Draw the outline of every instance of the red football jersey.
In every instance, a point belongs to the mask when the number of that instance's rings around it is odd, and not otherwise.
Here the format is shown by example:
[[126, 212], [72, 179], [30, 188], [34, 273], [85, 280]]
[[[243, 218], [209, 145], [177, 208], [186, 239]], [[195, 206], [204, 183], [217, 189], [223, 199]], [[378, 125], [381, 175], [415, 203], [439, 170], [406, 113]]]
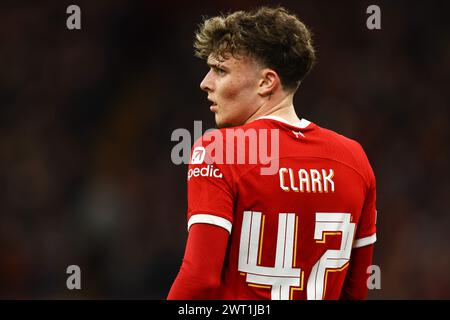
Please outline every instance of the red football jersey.
[[[221, 286], [215, 293], [215, 299], [339, 299], [351, 256], [352, 248], [368, 245], [376, 242], [376, 187], [374, 173], [362, 148], [357, 142], [303, 119], [297, 127], [287, 123], [280, 118], [267, 116], [239, 127], [220, 129], [207, 133], [194, 144], [188, 174], [188, 229], [194, 223], [206, 223], [220, 226], [230, 232], [227, 252], [223, 266]], [[269, 164], [267, 154], [272, 159]]]

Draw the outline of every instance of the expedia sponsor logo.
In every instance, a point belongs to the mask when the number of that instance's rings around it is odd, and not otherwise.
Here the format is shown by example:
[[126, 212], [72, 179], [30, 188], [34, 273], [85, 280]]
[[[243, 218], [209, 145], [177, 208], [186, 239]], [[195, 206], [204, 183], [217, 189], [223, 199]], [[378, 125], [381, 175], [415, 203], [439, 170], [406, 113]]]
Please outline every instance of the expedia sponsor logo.
[[189, 169], [188, 172], [188, 181], [193, 177], [200, 177], [198, 176], [205, 177], [222, 178], [223, 176], [219, 169], [214, 167], [213, 165], [207, 165], [206, 167]]

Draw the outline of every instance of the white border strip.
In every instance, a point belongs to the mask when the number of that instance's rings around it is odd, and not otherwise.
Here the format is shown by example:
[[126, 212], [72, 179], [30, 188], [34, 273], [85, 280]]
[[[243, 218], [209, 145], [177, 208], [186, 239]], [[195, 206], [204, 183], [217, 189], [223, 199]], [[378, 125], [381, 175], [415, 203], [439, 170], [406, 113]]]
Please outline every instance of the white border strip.
[[188, 231], [193, 224], [200, 223], [204, 223], [219, 226], [225, 229], [231, 234], [232, 227], [232, 223], [228, 220], [214, 215], [206, 214], [195, 214], [189, 219], [188, 224]]
[[376, 234], [372, 234], [374, 235], [368, 237], [362, 238], [355, 240], [354, 241], [352, 248], [357, 248], [369, 245], [375, 243], [377, 239], [376, 236]]

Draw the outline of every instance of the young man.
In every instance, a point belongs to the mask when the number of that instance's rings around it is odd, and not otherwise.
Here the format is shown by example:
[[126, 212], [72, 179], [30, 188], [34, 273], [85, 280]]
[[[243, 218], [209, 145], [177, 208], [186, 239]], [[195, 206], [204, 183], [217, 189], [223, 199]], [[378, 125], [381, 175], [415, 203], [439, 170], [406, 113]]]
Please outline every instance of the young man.
[[[264, 7], [254, 11], [241, 11], [207, 20], [202, 24], [196, 36], [195, 46], [198, 56], [206, 59], [210, 69], [200, 86], [208, 95], [218, 130], [206, 134], [194, 145], [188, 173], [188, 237], [184, 259], [179, 273], [168, 295], [168, 299], [365, 299], [367, 291], [367, 268], [371, 263], [374, 243], [376, 239], [375, 177], [363, 150], [358, 143], [297, 116], [293, 104], [293, 96], [301, 82], [313, 66], [315, 59], [310, 33], [303, 23], [285, 9]], [[264, 147], [264, 142], [271, 156], [270, 169], [261, 158], [255, 159], [252, 155], [256, 149]], [[241, 150], [246, 151], [243, 158], [237, 159]]]

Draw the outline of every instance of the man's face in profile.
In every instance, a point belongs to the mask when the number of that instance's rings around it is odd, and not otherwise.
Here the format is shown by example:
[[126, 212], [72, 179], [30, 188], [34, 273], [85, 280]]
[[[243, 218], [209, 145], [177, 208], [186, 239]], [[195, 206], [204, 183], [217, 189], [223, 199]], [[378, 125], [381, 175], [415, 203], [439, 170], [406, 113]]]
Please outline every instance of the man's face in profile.
[[259, 83], [261, 67], [251, 59], [245, 56], [233, 57], [230, 53], [223, 58], [219, 58], [211, 54], [208, 58], [207, 63], [211, 68], [200, 84], [201, 89], [208, 93], [208, 99], [213, 103], [209, 109], [215, 113], [215, 121], [218, 128], [238, 126], [244, 124], [258, 108], [258, 96], [257, 91]]

